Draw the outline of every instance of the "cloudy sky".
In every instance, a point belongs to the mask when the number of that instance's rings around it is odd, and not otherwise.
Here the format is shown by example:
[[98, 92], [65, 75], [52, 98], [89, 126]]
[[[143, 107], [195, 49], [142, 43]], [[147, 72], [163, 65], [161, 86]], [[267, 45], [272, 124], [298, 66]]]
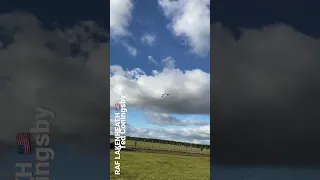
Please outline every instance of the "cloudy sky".
[[15, 144], [15, 135], [19, 132], [28, 132], [30, 128], [35, 126], [35, 106], [47, 107], [57, 115], [51, 122], [50, 133], [51, 141], [50, 145], [56, 152], [55, 160], [51, 162], [51, 179], [90, 179], [104, 179], [109, 177], [109, 172], [105, 170], [109, 168], [107, 141], [109, 123], [109, 93], [108, 75], [109, 55], [109, 7], [107, 2], [95, 3], [88, 5], [81, 2], [76, 3], [78, 8], [74, 8], [74, 2], [56, 1], [35, 4], [28, 3], [2, 4], [0, 10], [0, 126], [0, 167], [0, 179], [14, 179], [15, 163], [28, 161], [35, 162], [35, 153], [29, 156], [17, 154]]
[[[137, 137], [156, 138], [179, 141], [208, 144], [210, 143], [210, 58], [209, 54], [210, 42], [210, 19], [209, 0], [171, 1], [167, 0], [149, 1], [137, 0], [133, 1], [127, 0], [121, 1], [111, 0], [110, 17], [111, 52], [110, 61], [110, 85], [112, 86], [110, 91], [111, 125], [110, 133], [113, 134], [114, 128], [114, 105], [120, 101], [120, 94], [128, 97], [128, 104], [129, 108], [127, 113], [128, 135]], [[170, 93], [169, 97], [162, 98], [162, 93]]]
[[211, 72], [214, 72], [211, 83], [213, 114], [212, 119], [213, 139], [212, 174], [213, 179], [236, 180], [271, 180], [314, 180], [319, 179], [320, 173], [319, 167], [320, 137], [319, 105], [320, 99], [319, 93], [320, 87], [319, 75], [320, 59], [320, 33], [318, 3], [307, 1], [302, 4], [286, 1], [281, 2], [271, 1], [241, 1], [228, 0], [211, 3]]

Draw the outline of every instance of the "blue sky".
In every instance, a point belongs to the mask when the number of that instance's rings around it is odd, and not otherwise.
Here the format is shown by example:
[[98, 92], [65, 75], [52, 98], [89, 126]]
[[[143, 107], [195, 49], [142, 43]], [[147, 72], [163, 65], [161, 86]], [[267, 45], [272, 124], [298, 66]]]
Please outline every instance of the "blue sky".
[[[170, 22], [164, 15], [157, 1], [143, 1], [139, 0], [133, 1], [134, 7], [132, 14], [133, 17], [130, 24], [129, 30], [132, 35], [123, 39], [137, 49], [137, 56], [131, 56], [123, 46], [114, 42], [112, 43], [110, 48], [111, 54], [111, 65], [121, 65], [124, 69], [129, 68], [130, 69], [138, 67], [142, 69], [147, 73], [151, 73], [153, 69], [161, 70], [161, 66], [159, 67], [148, 64], [148, 56], [152, 56], [158, 61], [168, 56], [173, 56], [176, 60], [176, 66], [184, 70], [198, 68], [209, 73], [210, 69], [209, 65], [210, 57], [208, 56], [201, 57], [188, 52], [188, 47], [183, 43], [183, 39], [175, 36], [168, 30], [167, 26]], [[140, 39], [145, 33], [154, 35], [155, 39], [154, 45], [151, 46], [147, 44], [142, 43]]]
[[[111, 3], [110, 25], [111, 29], [110, 61], [111, 75], [111, 109], [119, 100], [119, 94], [128, 96], [128, 105], [127, 122], [132, 129], [128, 135], [146, 137], [153, 137], [153, 130], [164, 133], [159, 138], [181, 141], [209, 144], [210, 117], [209, 106], [210, 65], [209, 46], [210, 41], [209, 10], [204, 2], [196, 4], [170, 1], [137, 1], [126, 1], [119, 3]], [[199, 139], [192, 135], [185, 137], [175, 137], [166, 132], [171, 129], [180, 132], [204, 133], [205, 138]], [[207, 22], [208, 26], [191, 26], [185, 21], [191, 13], [192, 8], [195, 8], [193, 24], [201, 19]], [[162, 93], [170, 93], [167, 97], [161, 98]], [[112, 109], [111, 116], [115, 113]], [[113, 129], [111, 122], [111, 134]], [[144, 133], [137, 133], [143, 130]]]

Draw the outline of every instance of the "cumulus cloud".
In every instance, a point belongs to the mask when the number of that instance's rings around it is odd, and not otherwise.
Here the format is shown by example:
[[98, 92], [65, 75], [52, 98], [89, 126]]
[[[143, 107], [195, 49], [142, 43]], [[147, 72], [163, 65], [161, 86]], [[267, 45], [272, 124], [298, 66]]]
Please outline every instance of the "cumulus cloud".
[[[176, 141], [181, 142], [186, 142], [200, 144], [210, 144], [210, 126], [207, 125], [198, 127], [199, 128], [183, 128], [179, 129], [165, 128], [158, 129], [150, 128], [136, 128], [127, 123], [126, 126], [126, 134], [129, 136], [135, 137], [150, 138], [168, 140]], [[111, 124], [110, 129], [110, 134], [114, 135], [115, 124], [113, 119], [110, 119]]]
[[129, 44], [125, 42], [121, 43], [124, 45], [131, 56], [136, 56], [137, 54], [137, 49]]
[[140, 39], [142, 43], [150, 45], [154, 45], [154, 44], [156, 40], [156, 36], [154, 34], [146, 33], [145, 34], [144, 33]]
[[195, 125], [193, 126], [205, 125], [209, 125], [209, 123], [197, 120], [180, 120], [166, 113], [161, 113], [150, 111], [146, 110], [148, 111], [145, 111], [145, 114], [149, 123], [152, 124], [162, 126], [188, 126]]
[[[0, 29], [3, 30], [0, 38], [4, 43], [4, 48], [0, 50], [0, 77], [5, 77], [1, 79], [0, 100], [0, 144], [5, 144], [9, 146], [15, 144], [15, 135], [19, 132], [29, 132], [30, 128], [35, 127], [35, 107], [38, 106], [49, 109], [55, 113], [56, 117], [51, 122], [50, 137], [55, 138], [63, 137], [59, 141], [68, 140], [68, 137], [77, 137], [78, 140], [73, 140], [67, 143], [77, 145], [88, 148], [90, 143], [96, 143], [101, 146], [103, 139], [108, 133], [106, 129], [109, 123], [104, 120], [108, 115], [108, 108], [104, 105], [108, 103], [108, 96], [106, 93], [109, 88], [107, 81], [108, 76], [106, 68], [109, 64], [109, 45], [107, 31], [97, 26], [94, 22], [88, 21], [75, 24], [75, 26], [67, 29], [62, 29], [48, 30], [41, 27], [41, 23], [33, 14], [15, 12], [10, 14], [0, 14]], [[98, 140], [93, 142], [91, 138]]]
[[[164, 68], [160, 71], [154, 70], [151, 75], [147, 75], [142, 69], [138, 68], [129, 70], [125, 70], [120, 66], [114, 65], [110, 67], [110, 82], [113, 86], [110, 92], [110, 107], [112, 107], [120, 100], [120, 96], [124, 95], [128, 97], [128, 104], [132, 107], [140, 109], [147, 109], [158, 112], [185, 114], [210, 114], [210, 74], [198, 69], [189, 70], [183, 71], [179, 69], [171, 68]], [[162, 98], [161, 96], [165, 92], [171, 95], [167, 98]]]
[[162, 63], [163, 63], [165, 68], [172, 69], [174, 69], [176, 67], [175, 62], [176, 64], [176, 60], [174, 58], [170, 57], [165, 57], [167, 58], [162, 59]]
[[152, 56], [148, 56], [148, 63], [153, 63], [154, 65], [158, 65], [158, 63]]
[[128, 28], [129, 28], [131, 20], [132, 20], [132, 13], [134, 6], [133, 2], [130, 0], [119, 1], [115, 0], [111, 0], [110, 3], [110, 35], [112, 39], [114, 42], [121, 43], [127, 50], [131, 56], [136, 56], [137, 54], [137, 49], [131, 45], [126, 41], [123, 38], [131, 35]]
[[130, 22], [132, 18], [132, 13], [131, 15], [134, 6], [131, 0], [125, 0], [121, 1], [115, 0], [111, 0], [110, 3], [110, 32], [111, 38], [116, 38], [129, 35], [128, 29]]
[[212, 104], [214, 111], [215, 142], [214, 147], [216, 156], [215, 161], [222, 163], [253, 163], [258, 161], [267, 163], [305, 163], [318, 162], [319, 142], [320, 112], [318, 108], [320, 100], [319, 66], [320, 52], [320, 39], [308, 36], [285, 24], [276, 24], [256, 29], [243, 29], [239, 40], [235, 39], [230, 31], [219, 24], [215, 24], [211, 28], [215, 38], [211, 37], [212, 42], [211, 51], [213, 77], [212, 81], [213, 99]]
[[184, 42], [190, 47], [191, 52], [202, 56], [209, 54], [210, 44], [210, 10], [209, 8], [210, 4], [210, 0], [187, 0], [189, 1], [182, 0], [178, 0], [174, 1], [170, 0], [158, 0], [158, 2], [164, 13], [164, 14], [171, 22], [168, 27], [174, 35], [183, 38]]

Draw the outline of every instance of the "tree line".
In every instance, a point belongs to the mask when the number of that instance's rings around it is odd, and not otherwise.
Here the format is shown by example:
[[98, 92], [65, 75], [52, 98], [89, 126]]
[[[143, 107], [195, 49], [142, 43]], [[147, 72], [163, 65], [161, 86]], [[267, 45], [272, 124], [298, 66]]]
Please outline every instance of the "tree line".
[[[205, 149], [210, 149], [210, 145], [198, 144], [197, 144], [182, 142], [168, 140], [165, 140], [149, 138], [144, 138], [136, 137], [126, 136], [126, 138], [127, 140], [138, 141], [150, 142], [157, 143], [165, 144], [178, 145], [182, 146], [198, 148]], [[114, 138], [114, 135], [110, 135], [111, 138]]]

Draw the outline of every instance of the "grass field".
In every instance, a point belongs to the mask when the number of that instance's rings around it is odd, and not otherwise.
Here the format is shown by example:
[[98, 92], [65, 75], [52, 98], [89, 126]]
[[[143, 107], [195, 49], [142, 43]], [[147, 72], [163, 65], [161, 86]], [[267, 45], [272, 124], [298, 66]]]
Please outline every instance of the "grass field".
[[121, 158], [119, 161], [121, 164], [121, 175], [114, 175], [114, 159], [115, 155], [114, 150], [110, 150], [110, 175], [111, 173], [110, 179], [113, 180], [210, 180], [210, 158], [206, 156], [189, 156], [173, 154], [161, 153], [156, 153], [133, 151], [121, 151]]
[[[114, 150], [110, 150], [110, 164], [111, 170], [110, 175], [111, 180], [210, 180], [210, 149], [203, 149], [203, 151], [199, 148], [188, 147], [176, 145], [164, 144], [152, 142], [137, 141], [136, 146], [134, 140], [127, 140], [126, 148], [129, 149], [134, 148], [140, 151], [121, 151], [121, 158], [119, 161], [121, 164], [121, 175], [114, 175], [114, 167], [115, 155]], [[110, 139], [111, 143], [115, 139]], [[189, 153], [189, 155], [185, 155], [184, 153]], [[147, 152], [142, 150], [150, 150]]]

